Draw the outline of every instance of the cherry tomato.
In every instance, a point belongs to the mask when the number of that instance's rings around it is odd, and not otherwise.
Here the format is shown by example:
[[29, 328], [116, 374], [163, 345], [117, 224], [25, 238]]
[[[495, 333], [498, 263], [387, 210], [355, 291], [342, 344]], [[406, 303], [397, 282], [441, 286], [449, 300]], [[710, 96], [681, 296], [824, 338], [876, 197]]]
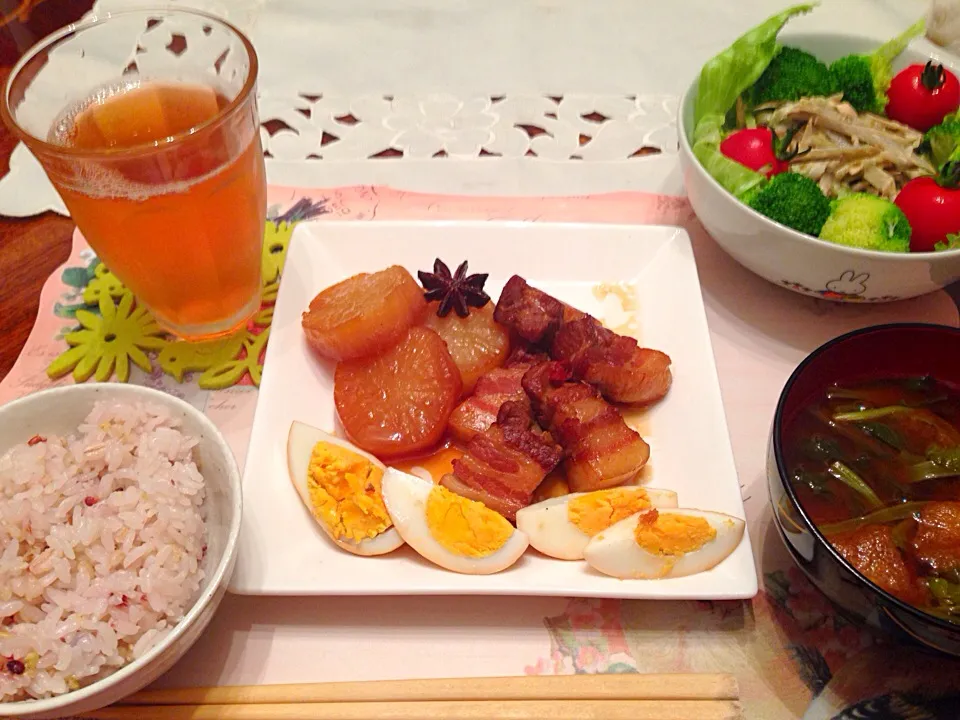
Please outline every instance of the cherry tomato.
[[766, 167], [766, 177], [785, 172], [789, 166], [787, 161], [778, 158], [773, 133], [769, 128], [763, 127], [742, 129], [728, 135], [720, 144], [720, 149], [723, 155], [755, 171], [763, 171]]
[[889, 102], [886, 108], [886, 114], [890, 118], [923, 132], [941, 123], [945, 116], [956, 111], [960, 105], [960, 83], [955, 75], [941, 65], [936, 65], [931, 61], [925, 65], [914, 64], [907, 67], [894, 77], [887, 92]]
[[920, 177], [909, 181], [897, 196], [895, 202], [908, 218], [912, 229], [910, 248], [912, 252], [927, 252], [935, 250], [938, 243], [949, 244], [948, 236], [960, 234], [960, 188], [943, 186], [934, 177]]

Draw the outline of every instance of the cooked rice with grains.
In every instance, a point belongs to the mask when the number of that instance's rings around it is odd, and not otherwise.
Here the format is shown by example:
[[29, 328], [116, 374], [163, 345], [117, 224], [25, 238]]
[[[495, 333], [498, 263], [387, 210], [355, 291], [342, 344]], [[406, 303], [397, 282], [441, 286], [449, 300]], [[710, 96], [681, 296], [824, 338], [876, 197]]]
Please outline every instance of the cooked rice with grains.
[[100, 401], [74, 434], [67, 437], [37, 436], [0, 456], [0, 702], [55, 696], [92, 683], [142, 655], [168, 635], [194, 601], [204, 575], [201, 566], [205, 554], [204, 481], [193, 459], [197, 440], [181, 431], [179, 419], [162, 405]]

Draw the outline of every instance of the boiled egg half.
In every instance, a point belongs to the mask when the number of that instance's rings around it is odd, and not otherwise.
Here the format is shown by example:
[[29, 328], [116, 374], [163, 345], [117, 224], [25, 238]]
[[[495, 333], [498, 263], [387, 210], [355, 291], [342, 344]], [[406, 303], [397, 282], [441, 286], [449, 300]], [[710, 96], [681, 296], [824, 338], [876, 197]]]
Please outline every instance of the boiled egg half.
[[296, 491], [313, 518], [336, 545], [352, 553], [365, 556], [382, 555], [397, 549], [404, 543], [386, 509], [381, 490], [385, 466], [375, 457], [338, 438], [310, 425], [296, 421], [291, 424], [287, 445], [287, 455], [289, 474]]
[[634, 486], [628, 486], [583, 493], [577, 493], [547, 499], [519, 510], [516, 517], [517, 528], [528, 535], [532, 547], [547, 556], [567, 560], [583, 559], [585, 547], [594, 536], [625, 518], [652, 507], [665, 508], [677, 508], [677, 495], [674, 491]]
[[664, 509], [650, 508], [622, 520], [596, 535], [584, 548], [584, 558], [589, 565], [600, 572], [618, 578], [675, 578], [709, 570], [729, 556], [741, 541], [745, 527], [744, 520], [720, 513], [688, 509]]
[[467, 574], [493, 574], [512, 566], [521, 556], [529, 545], [527, 536], [513, 527], [504, 517], [479, 502], [464, 498], [428, 480], [387, 467], [383, 480], [383, 497], [390, 515], [401, 536], [409, 546], [426, 559], [447, 570]]

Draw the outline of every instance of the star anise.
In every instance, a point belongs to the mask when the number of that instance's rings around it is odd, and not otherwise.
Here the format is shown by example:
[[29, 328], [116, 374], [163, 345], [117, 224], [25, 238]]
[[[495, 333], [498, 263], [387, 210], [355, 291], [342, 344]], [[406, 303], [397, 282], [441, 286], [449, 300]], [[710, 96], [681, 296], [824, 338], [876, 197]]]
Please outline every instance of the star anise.
[[433, 272], [418, 271], [418, 276], [425, 290], [425, 298], [429, 301], [439, 300], [438, 317], [445, 317], [453, 308], [459, 317], [466, 318], [469, 313], [469, 307], [483, 308], [491, 299], [483, 290], [483, 286], [489, 274], [479, 274], [467, 275], [468, 261], [461, 263], [453, 275], [447, 265], [438, 258], [434, 261]]

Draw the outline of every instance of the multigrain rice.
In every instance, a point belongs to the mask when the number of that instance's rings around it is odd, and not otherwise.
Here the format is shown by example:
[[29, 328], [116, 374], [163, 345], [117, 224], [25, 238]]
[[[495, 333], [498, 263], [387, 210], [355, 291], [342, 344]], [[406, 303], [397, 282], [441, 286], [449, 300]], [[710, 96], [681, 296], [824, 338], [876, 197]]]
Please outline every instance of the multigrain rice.
[[0, 702], [47, 697], [90, 684], [146, 653], [169, 633], [195, 600], [204, 573], [200, 568], [205, 552], [204, 481], [192, 457], [197, 440], [181, 431], [178, 420], [162, 405], [99, 401], [75, 433], [67, 437], [38, 436], [0, 456]]

